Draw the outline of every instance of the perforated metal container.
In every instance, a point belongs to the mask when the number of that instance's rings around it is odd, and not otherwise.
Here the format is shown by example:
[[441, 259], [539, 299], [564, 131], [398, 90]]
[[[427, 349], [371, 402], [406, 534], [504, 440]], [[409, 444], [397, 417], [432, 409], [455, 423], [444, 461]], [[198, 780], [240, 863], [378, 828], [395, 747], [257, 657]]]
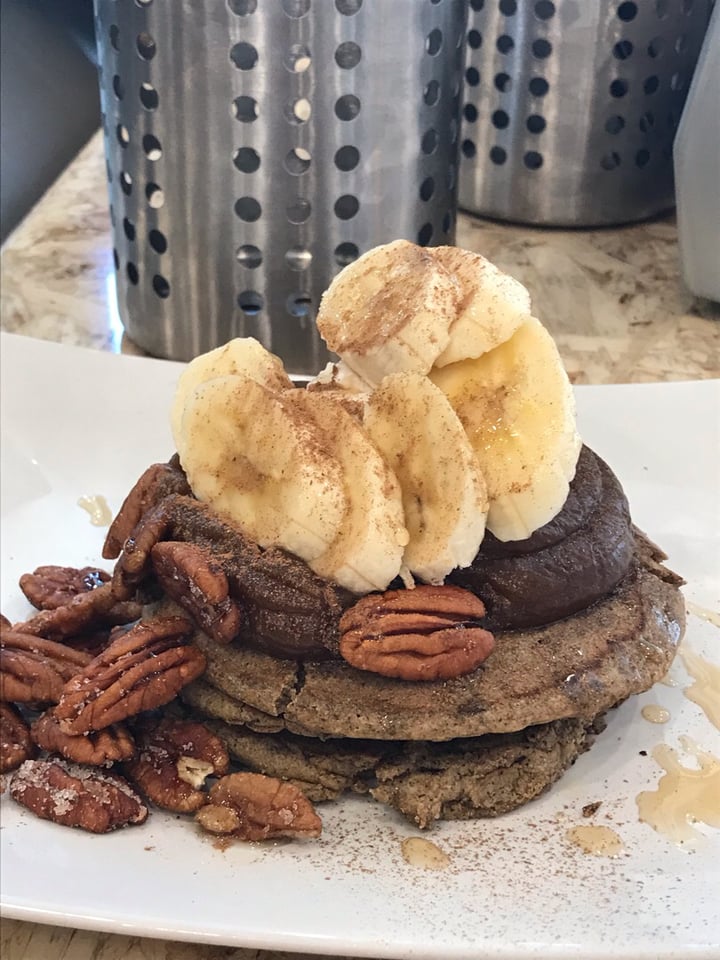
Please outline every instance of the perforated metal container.
[[470, 0], [460, 183], [460, 207], [477, 213], [520, 222], [563, 225], [599, 225], [639, 220], [673, 205], [672, 143], [709, 17], [711, 0]]
[[124, 0], [95, 0], [107, 158], [120, 314], [130, 336], [152, 354], [186, 360], [235, 336], [252, 335], [281, 356], [292, 373], [315, 372], [327, 356], [313, 323], [320, 295], [340, 268], [374, 245], [402, 236], [424, 244], [452, 243], [455, 225], [460, 107], [467, 6], [462, 0]]

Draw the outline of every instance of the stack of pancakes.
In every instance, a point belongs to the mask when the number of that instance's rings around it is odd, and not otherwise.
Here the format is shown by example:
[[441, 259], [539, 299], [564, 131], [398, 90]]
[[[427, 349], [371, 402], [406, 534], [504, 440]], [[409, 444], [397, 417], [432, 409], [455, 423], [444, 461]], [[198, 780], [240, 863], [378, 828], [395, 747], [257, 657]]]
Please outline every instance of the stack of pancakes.
[[182, 512], [168, 535], [209, 546], [217, 557], [234, 555], [237, 564], [229, 573], [234, 593], [245, 611], [245, 628], [231, 645], [221, 645], [200, 632], [196, 639], [209, 661], [205, 675], [185, 690], [182, 697], [193, 715], [210, 723], [243, 767], [293, 781], [314, 801], [333, 799], [348, 791], [368, 795], [395, 808], [423, 828], [436, 819], [461, 819], [499, 815], [531, 800], [555, 781], [591, 744], [610, 708], [655, 684], [668, 670], [684, 628], [684, 607], [678, 577], [661, 564], [666, 556], [631, 524], [625, 496], [611, 470], [585, 447], [566, 504], [560, 514], [526, 541], [502, 545], [488, 534], [473, 565], [449, 577], [484, 600], [497, 645], [489, 658], [471, 674], [447, 681], [413, 682], [387, 678], [351, 667], [337, 654], [338, 620], [353, 598], [317, 578], [301, 561], [277, 550], [250, 549], [230, 523], [210, 515], [184, 527]]

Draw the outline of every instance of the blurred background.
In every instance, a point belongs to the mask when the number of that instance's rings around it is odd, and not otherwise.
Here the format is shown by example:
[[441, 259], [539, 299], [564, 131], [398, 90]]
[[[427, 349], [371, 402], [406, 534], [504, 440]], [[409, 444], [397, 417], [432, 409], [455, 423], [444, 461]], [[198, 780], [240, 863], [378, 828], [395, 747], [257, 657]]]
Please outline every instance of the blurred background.
[[[715, 184], [720, 173], [720, 128], [715, 100], [720, 43], [706, 44], [692, 120], [684, 109], [714, 0], [391, 0], [323, 0], [314, 18], [310, 0], [216, 0], [195, 6], [190, 0], [116, 2], [85, 0], [0, 0], [0, 243], [5, 240], [101, 125], [104, 131], [119, 319], [132, 338], [151, 354], [186, 359], [234, 335], [253, 335], [292, 359], [297, 371], [316, 370], [323, 357], [312, 319], [320, 294], [335, 272], [372, 245], [400, 235], [429, 246], [455, 240], [455, 206], [477, 218], [525, 226], [587, 228], [631, 223], [670, 214], [677, 198], [677, 230], [687, 286], [697, 295], [718, 299], [720, 195], [702, 184]], [[95, 30], [100, 40], [100, 88]]]
[[2, 174], [0, 193], [0, 239], [1, 243], [100, 125], [100, 112], [92, 0], [3, 0], [0, 4], [0, 163]]

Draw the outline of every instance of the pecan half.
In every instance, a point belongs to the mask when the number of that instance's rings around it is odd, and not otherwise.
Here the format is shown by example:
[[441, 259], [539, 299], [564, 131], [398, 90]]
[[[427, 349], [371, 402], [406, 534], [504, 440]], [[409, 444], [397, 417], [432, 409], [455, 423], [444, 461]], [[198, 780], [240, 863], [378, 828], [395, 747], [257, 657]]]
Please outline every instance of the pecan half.
[[295, 785], [261, 774], [241, 772], [225, 776], [210, 789], [209, 802], [196, 813], [196, 820], [207, 831], [217, 834], [230, 835], [245, 841], [256, 841], [281, 837], [304, 838], [316, 838], [320, 836], [322, 824], [311, 803]]
[[124, 764], [123, 771], [148, 799], [160, 808], [181, 813], [194, 812], [206, 803], [207, 795], [202, 789], [207, 777], [226, 775], [229, 764], [228, 752], [220, 739], [200, 723], [166, 719], [153, 729], [147, 729], [138, 734], [138, 753], [136, 758]]
[[66, 682], [90, 663], [91, 657], [83, 652], [44, 638], [27, 634], [11, 628], [0, 631], [0, 700], [19, 702], [55, 703], [60, 697]]
[[38, 609], [51, 610], [64, 605], [72, 600], [76, 595], [89, 592], [111, 579], [110, 574], [102, 570], [91, 567], [78, 568], [52, 565], [45, 565], [37, 568], [31, 573], [24, 574], [20, 577], [19, 585], [29, 602]]
[[28, 726], [19, 711], [12, 704], [2, 702], [0, 706], [0, 774], [16, 769], [26, 760], [33, 758], [37, 752], [35, 745], [31, 738]]
[[114, 559], [118, 557], [126, 541], [144, 514], [168, 495], [175, 493], [187, 495], [191, 494], [191, 490], [177, 457], [173, 457], [168, 463], [153, 464], [143, 473], [127, 496], [108, 531], [102, 553], [104, 559]]
[[169, 703], [185, 685], [198, 677], [205, 670], [206, 660], [201, 651], [185, 642], [195, 629], [190, 622], [180, 617], [168, 617], [142, 621], [115, 640], [80, 673], [66, 684], [56, 709], [61, 728], [65, 733], [78, 734], [99, 730], [142, 712]]
[[63, 825], [80, 828], [93, 833], [105, 833], [122, 826], [145, 822], [148, 812], [141, 799], [123, 779], [115, 775], [59, 760], [28, 760], [14, 773], [10, 786], [11, 797], [39, 817]]
[[156, 575], [165, 592], [188, 612], [201, 630], [220, 643], [230, 643], [237, 635], [241, 625], [241, 611], [235, 601], [230, 598], [228, 579], [221, 566], [212, 556], [210, 552], [195, 544], [175, 541], [166, 541], [155, 544], [151, 551], [151, 558]]
[[168, 508], [169, 499], [165, 499], [149, 509], [142, 517], [125, 542], [122, 552], [114, 568], [113, 579], [114, 588], [117, 592], [131, 595], [137, 588], [153, 571], [150, 557], [152, 548], [164, 538], [171, 524], [172, 516]]
[[395, 590], [363, 597], [343, 615], [340, 621], [340, 653], [347, 662], [359, 669], [410, 681], [451, 679], [473, 671], [489, 656], [494, 647], [494, 639], [491, 633], [480, 627], [478, 622], [485, 614], [484, 604], [474, 595], [458, 587], [445, 586], [422, 586], [409, 590]]
[[79, 763], [98, 766], [131, 759], [135, 752], [134, 740], [128, 730], [119, 723], [99, 731], [81, 735], [70, 735], [63, 732], [53, 710], [48, 710], [31, 725], [30, 732], [32, 739], [40, 748], [49, 752], [59, 754], [66, 759]]
[[131, 599], [135, 589], [126, 588], [122, 583], [113, 582], [103, 583], [91, 591], [77, 594], [68, 602], [57, 608], [42, 610], [24, 623], [16, 624], [14, 628], [26, 633], [49, 638], [70, 638], [114, 624], [130, 622], [140, 616], [140, 607]]

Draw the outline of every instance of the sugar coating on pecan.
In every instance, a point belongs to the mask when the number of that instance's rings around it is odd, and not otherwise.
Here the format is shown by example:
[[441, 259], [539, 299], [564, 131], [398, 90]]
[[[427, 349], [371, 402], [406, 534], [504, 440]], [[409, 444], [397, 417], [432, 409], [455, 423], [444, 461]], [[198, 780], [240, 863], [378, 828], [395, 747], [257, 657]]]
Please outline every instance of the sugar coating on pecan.
[[352, 666], [384, 676], [411, 681], [452, 679], [474, 671], [490, 654], [494, 647], [494, 636], [478, 624], [485, 614], [484, 604], [473, 594], [457, 586], [420, 586], [413, 589], [388, 591], [364, 597], [342, 615], [340, 622], [340, 654]]
[[0, 773], [5, 773], [19, 767], [25, 760], [32, 759], [37, 753], [36, 747], [32, 740], [28, 726], [22, 715], [16, 707], [9, 703], [1, 702], [0, 707]]
[[148, 726], [138, 733], [138, 752], [136, 757], [123, 766], [124, 773], [150, 801], [162, 809], [183, 813], [194, 812], [206, 803], [207, 795], [202, 789], [208, 777], [226, 775], [229, 765], [228, 752], [221, 740], [201, 723], [165, 719], [155, 727]]
[[22, 624], [16, 624], [16, 628], [25, 633], [53, 639], [71, 638], [112, 624], [129, 622], [139, 615], [140, 609], [132, 600], [134, 589], [126, 589], [123, 584], [116, 585], [114, 580], [98, 586], [91, 591], [77, 594], [68, 602], [53, 609], [42, 610]]
[[38, 609], [51, 610], [70, 602], [78, 594], [90, 592], [111, 579], [110, 574], [100, 569], [88, 566], [81, 568], [53, 565], [44, 565], [36, 568], [32, 573], [23, 574], [20, 578], [19, 585], [29, 602]]
[[89, 664], [91, 658], [88, 654], [56, 642], [11, 628], [1, 628], [0, 633], [0, 700], [20, 703], [57, 703], [66, 682]]
[[191, 490], [177, 457], [173, 457], [168, 463], [159, 463], [151, 465], [141, 476], [128, 494], [108, 531], [102, 553], [104, 559], [114, 559], [118, 557], [125, 543], [145, 513], [167, 496], [174, 493], [183, 494], [190, 494]]
[[31, 737], [37, 746], [50, 753], [56, 753], [68, 760], [94, 766], [108, 765], [114, 762], [129, 760], [135, 753], [135, 743], [129, 731], [122, 724], [115, 724], [102, 730], [81, 735], [71, 735], [63, 732], [53, 709], [47, 711], [32, 723], [30, 730]]
[[14, 774], [9, 787], [10, 797], [40, 818], [95, 833], [105, 833], [120, 827], [144, 822], [148, 814], [146, 806], [128, 783], [116, 775], [60, 760], [27, 760]]
[[210, 551], [195, 544], [176, 541], [164, 541], [152, 546], [151, 557], [154, 570], [161, 587], [190, 615], [201, 630], [219, 643], [229, 643], [238, 635], [243, 616], [238, 605], [230, 596], [228, 579], [220, 564], [212, 555]]
[[196, 819], [202, 828], [214, 834], [229, 835], [244, 841], [255, 841], [284, 837], [303, 839], [320, 837], [322, 823], [312, 805], [299, 788], [290, 783], [261, 774], [241, 772], [222, 777], [210, 790], [208, 803], [196, 812]]
[[186, 685], [203, 673], [207, 661], [201, 651], [187, 641], [195, 629], [189, 621], [180, 617], [166, 617], [142, 621], [116, 639], [65, 686], [55, 712], [63, 732], [70, 734], [82, 734], [102, 729], [143, 712], [167, 704]]

